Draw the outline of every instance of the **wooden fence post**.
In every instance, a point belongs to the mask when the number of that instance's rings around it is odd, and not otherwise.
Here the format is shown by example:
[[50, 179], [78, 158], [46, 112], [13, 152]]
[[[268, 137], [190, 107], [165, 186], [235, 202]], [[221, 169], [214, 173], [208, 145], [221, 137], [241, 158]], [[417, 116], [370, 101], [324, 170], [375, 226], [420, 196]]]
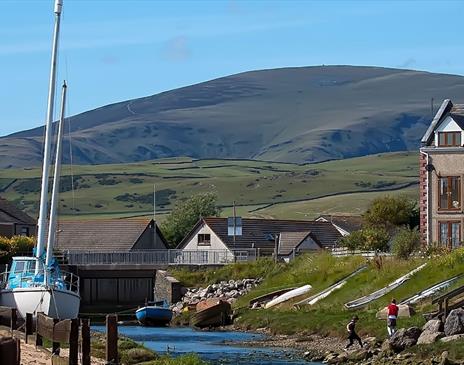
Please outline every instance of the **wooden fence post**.
[[33, 317], [32, 313], [26, 313], [25, 332], [25, 342], [28, 343], [28, 336], [33, 334]]
[[90, 345], [91, 344], [90, 339], [90, 323], [89, 319], [82, 319], [81, 322], [82, 326], [81, 327], [81, 333], [82, 337], [81, 341], [82, 363], [82, 365], [91, 365], [90, 350], [91, 350]]
[[11, 332], [12, 332], [17, 329], [17, 310], [16, 308], [12, 308], [11, 311], [11, 324], [10, 322]]
[[[59, 355], [60, 353], [60, 343], [58, 342], [53, 341], [55, 339], [52, 339], [52, 353], [54, 355]], [[54, 326], [59, 322], [59, 320], [55, 318], [56, 319], [53, 319]], [[53, 335], [55, 331], [55, 330], [53, 326]]]
[[71, 326], [69, 340], [69, 365], [78, 365], [78, 358], [79, 328], [79, 319], [72, 319], [71, 322]]
[[107, 335], [106, 342], [106, 363], [118, 364], [118, 337], [117, 318], [117, 314], [110, 314], [106, 316], [106, 331]]

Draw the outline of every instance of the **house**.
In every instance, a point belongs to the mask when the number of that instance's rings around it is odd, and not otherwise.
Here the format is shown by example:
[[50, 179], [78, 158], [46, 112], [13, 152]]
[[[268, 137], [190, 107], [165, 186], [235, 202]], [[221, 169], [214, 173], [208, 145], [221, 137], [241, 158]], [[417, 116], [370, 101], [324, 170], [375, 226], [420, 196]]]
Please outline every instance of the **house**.
[[64, 268], [80, 276], [81, 311], [99, 311], [103, 308], [122, 309], [144, 304], [146, 300], [153, 300], [153, 295], [156, 273], [156, 269], [150, 261], [150, 252], [165, 254], [167, 247], [165, 239], [155, 222], [149, 219], [105, 219], [70, 221], [62, 221], [58, 224], [55, 248], [57, 254], [62, 253], [64, 257]]
[[0, 198], [0, 236], [5, 236], [9, 238], [15, 235], [33, 236], [36, 235], [37, 224], [36, 220], [21, 210], [17, 208], [14, 204], [4, 199]]
[[363, 224], [363, 220], [361, 216], [341, 215], [321, 215], [315, 220], [321, 222], [329, 222], [333, 224], [335, 228], [339, 231], [342, 236], [346, 236], [353, 232], [361, 229]]
[[305, 251], [333, 248], [336, 244], [341, 235], [330, 222], [284, 220], [243, 218], [237, 217], [234, 225], [234, 218], [225, 218], [209, 217], [200, 219], [177, 247], [182, 251], [184, 257], [190, 254], [203, 255], [206, 264], [218, 255], [223, 255], [223, 261], [246, 259], [251, 255], [266, 256], [273, 255], [277, 248], [278, 255], [283, 258], [291, 258], [297, 253]]
[[442, 103], [421, 141], [420, 158], [419, 191], [420, 231], [423, 243], [427, 245], [437, 244], [452, 249], [461, 246], [463, 234], [464, 215], [462, 198], [464, 171], [464, 104], [454, 104], [448, 99]]

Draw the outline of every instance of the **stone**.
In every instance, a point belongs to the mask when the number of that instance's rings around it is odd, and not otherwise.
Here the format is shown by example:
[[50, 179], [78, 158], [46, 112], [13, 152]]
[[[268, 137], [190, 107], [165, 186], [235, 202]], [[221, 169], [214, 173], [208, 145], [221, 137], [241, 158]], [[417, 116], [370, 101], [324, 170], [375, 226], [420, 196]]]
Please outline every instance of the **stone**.
[[367, 359], [368, 357], [372, 356], [367, 350], [367, 349], [362, 348], [360, 349], [355, 351], [349, 354], [348, 357], [349, 360], [357, 363]]
[[459, 340], [464, 338], [464, 334], [456, 334], [458, 335], [453, 335], [444, 337], [440, 339], [440, 342], [449, 342]]
[[450, 336], [464, 333], [464, 309], [460, 308], [452, 310], [446, 319], [444, 326], [444, 331], [446, 336]]
[[402, 351], [407, 348], [415, 345], [421, 333], [421, 329], [417, 327], [410, 327], [412, 328], [405, 329], [403, 328], [394, 333], [390, 340], [390, 345], [393, 350], [397, 353]]
[[442, 332], [443, 330], [443, 323], [441, 322], [442, 321], [437, 319], [433, 319], [426, 322], [422, 328], [422, 331], [425, 332], [429, 332], [433, 333]]
[[443, 332], [437, 332], [423, 331], [417, 341], [417, 345], [426, 344], [430, 344], [434, 343], [441, 338], [445, 336]]

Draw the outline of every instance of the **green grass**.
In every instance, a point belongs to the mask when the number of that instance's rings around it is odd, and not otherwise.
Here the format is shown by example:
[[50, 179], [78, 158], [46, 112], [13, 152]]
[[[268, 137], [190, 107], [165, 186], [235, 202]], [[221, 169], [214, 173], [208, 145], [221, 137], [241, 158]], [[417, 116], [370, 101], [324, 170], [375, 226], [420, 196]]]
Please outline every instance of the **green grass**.
[[186, 287], [204, 287], [210, 284], [217, 283], [224, 280], [235, 280], [247, 278], [265, 278], [284, 269], [284, 264], [278, 263], [276, 264], [271, 258], [263, 258], [253, 262], [243, 263], [236, 263], [228, 265], [215, 269], [199, 269], [195, 270], [179, 268], [175, 269], [170, 269], [170, 273]]
[[[157, 191], [157, 209], [159, 213], [168, 212], [177, 201], [184, 199], [195, 193], [210, 191], [217, 192], [220, 205], [225, 207], [223, 215], [230, 215], [232, 202], [236, 202], [239, 214], [246, 216], [309, 217], [325, 211], [336, 202], [348, 200], [345, 211], [356, 212], [365, 209], [365, 204], [358, 204], [359, 197], [355, 195], [365, 191], [376, 192], [387, 189], [404, 189], [405, 185], [417, 182], [418, 166], [416, 153], [392, 153], [314, 164], [304, 165], [245, 160], [202, 160], [180, 159], [147, 161], [127, 164], [85, 165], [63, 167], [59, 212], [61, 216], [73, 218], [89, 218], [151, 215], [153, 210], [151, 197], [155, 183]], [[37, 211], [40, 182], [40, 168], [19, 168], [15, 169], [4, 169], [0, 171], [0, 187], [5, 188], [1, 196], [16, 202], [34, 215]], [[128, 195], [137, 201], [126, 201], [115, 198]], [[415, 187], [404, 190], [416, 197]], [[71, 172], [74, 176], [74, 195], [71, 189]], [[326, 198], [334, 194], [346, 194], [342, 197]]]
[[[311, 284], [313, 288], [308, 296], [317, 293], [351, 272], [365, 261], [359, 257], [336, 258], [326, 253], [300, 256], [284, 269], [269, 275], [262, 284], [239, 300], [236, 306], [239, 311], [238, 326], [245, 329], [268, 328], [275, 333], [293, 334], [298, 333], [316, 333], [322, 335], [345, 336], [345, 325], [355, 313], [361, 318], [358, 325], [360, 334], [377, 336], [383, 339], [386, 335], [385, 322], [375, 318], [376, 312], [387, 305], [392, 297], [404, 299], [436, 283], [463, 272], [464, 266], [464, 250], [458, 250], [453, 253], [429, 260], [417, 259], [406, 261], [389, 258], [384, 258], [381, 263], [370, 261], [367, 269], [349, 280], [347, 284], [313, 306], [303, 306], [298, 309], [293, 308], [294, 301], [273, 309], [264, 309], [252, 310], [247, 308], [250, 299], [281, 288]], [[383, 297], [358, 310], [346, 310], [344, 304], [383, 287], [426, 261], [428, 265], [416, 274], [407, 282]], [[431, 298], [415, 306], [417, 314], [411, 318], [403, 318], [399, 320], [399, 327], [422, 326], [425, 322], [421, 314], [432, 309]], [[464, 284], [464, 279], [460, 279], [451, 288]]]

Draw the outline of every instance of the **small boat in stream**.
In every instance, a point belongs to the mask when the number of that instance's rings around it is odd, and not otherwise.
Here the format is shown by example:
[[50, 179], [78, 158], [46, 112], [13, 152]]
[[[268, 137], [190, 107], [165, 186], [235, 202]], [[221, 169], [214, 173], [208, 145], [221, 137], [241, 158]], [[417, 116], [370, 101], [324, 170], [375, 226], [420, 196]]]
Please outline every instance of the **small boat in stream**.
[[137, 319], [142, 325], [147, 326], [166, 326], [171, 321], [173, 314], [171, 309], [166, 301], [158, 301], [154, 302], [148, 302], [146, 306], [141, 308], [137, 309], [135, 313]]

